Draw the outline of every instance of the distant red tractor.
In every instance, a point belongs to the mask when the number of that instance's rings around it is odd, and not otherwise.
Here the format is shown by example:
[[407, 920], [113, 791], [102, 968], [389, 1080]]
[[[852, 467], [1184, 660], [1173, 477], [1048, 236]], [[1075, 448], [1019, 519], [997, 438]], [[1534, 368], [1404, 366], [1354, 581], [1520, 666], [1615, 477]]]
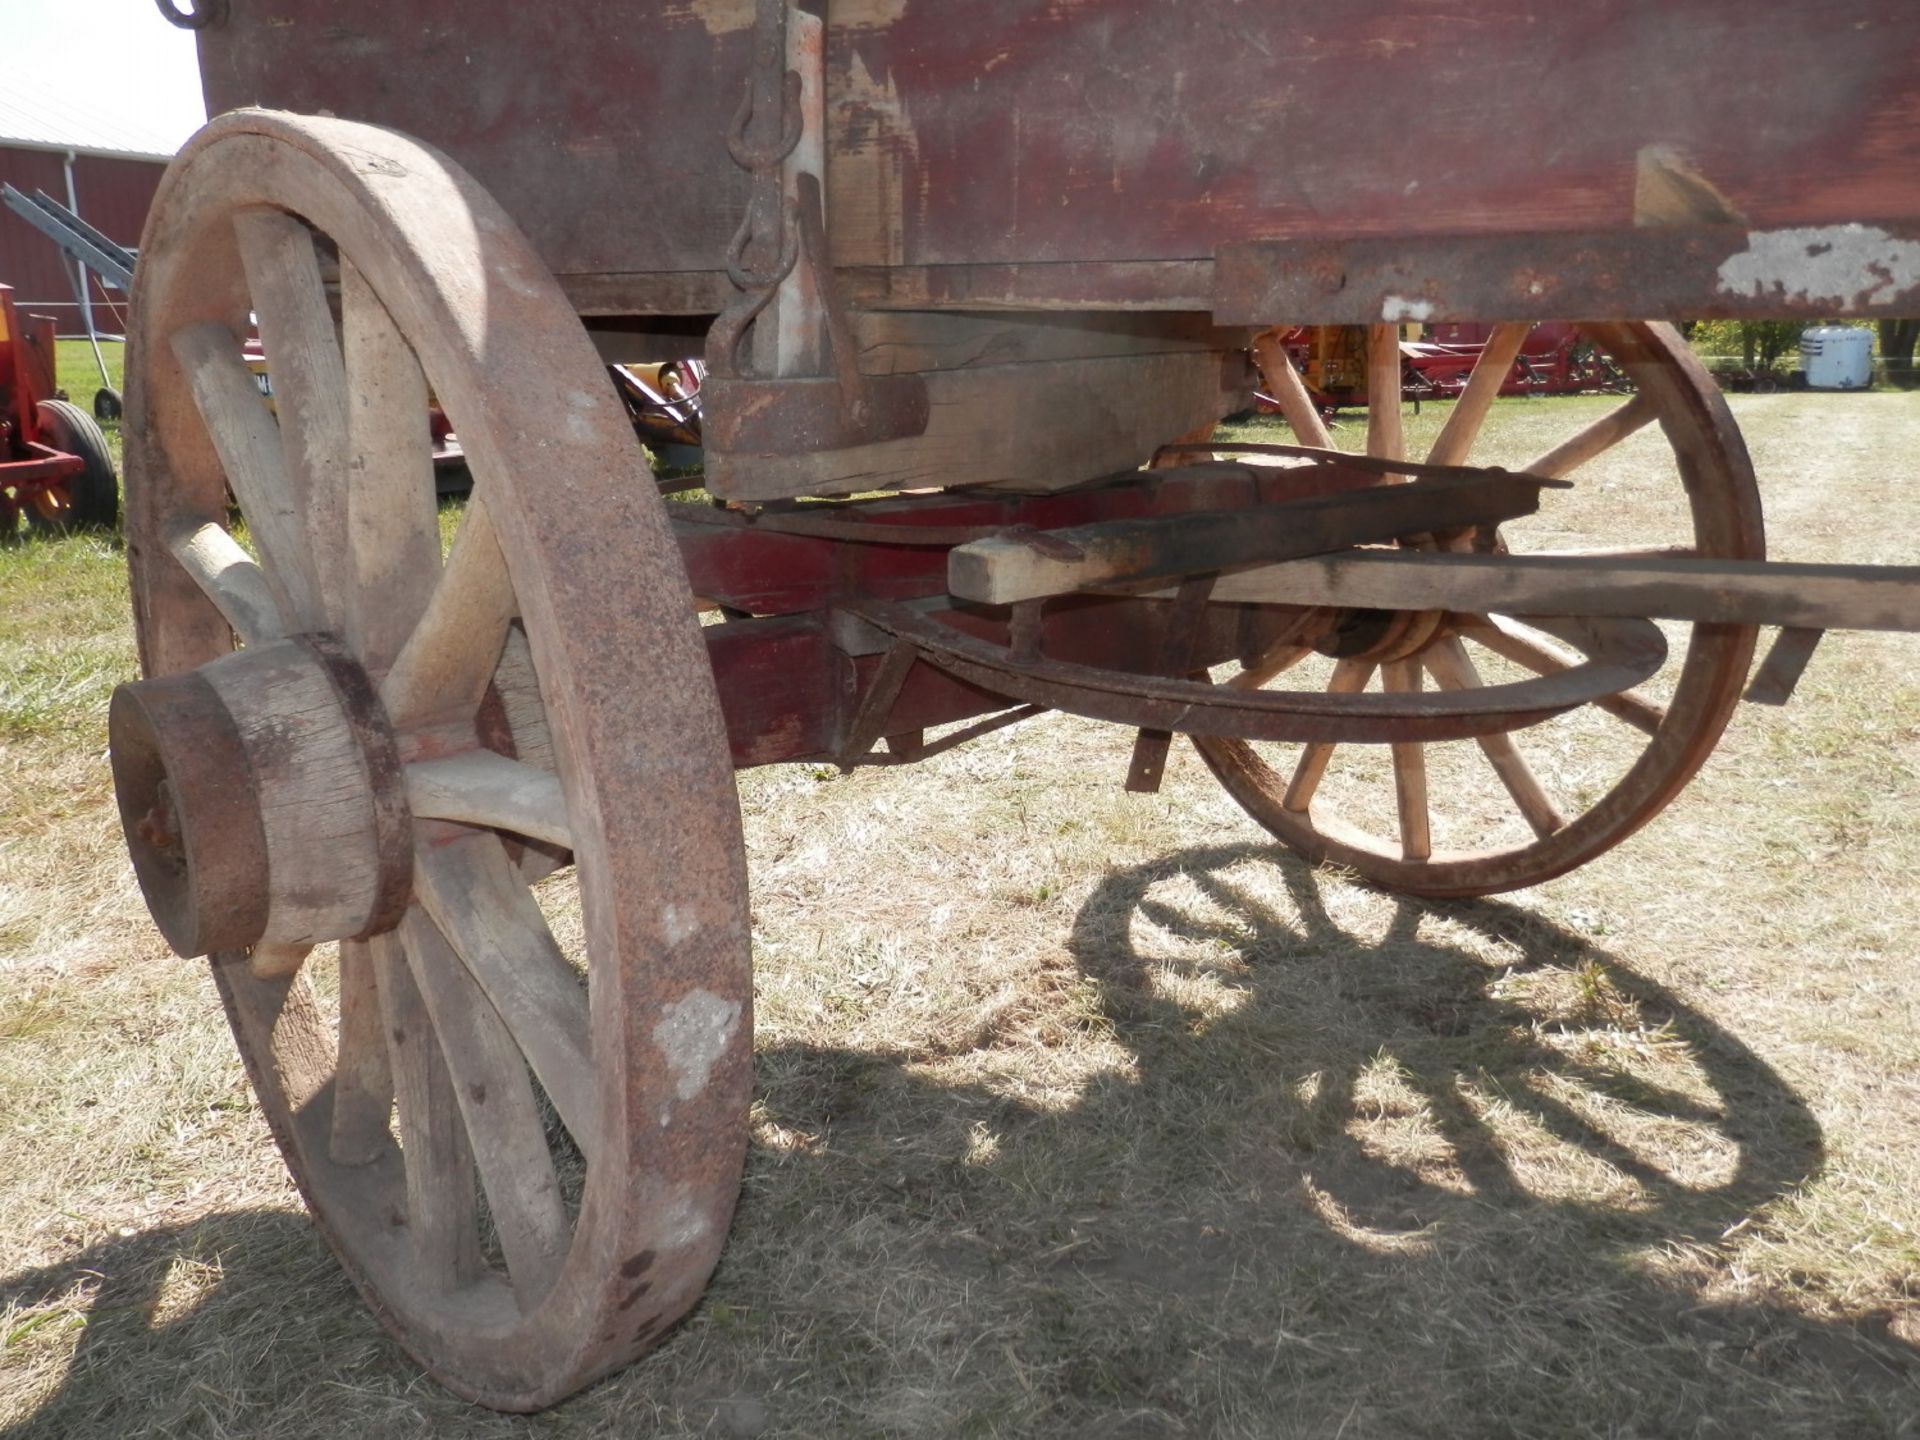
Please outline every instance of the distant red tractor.
[[48, 317], [27, 316], [24, 325], [15, 312], [11, 288], [0, 284], [0, 537], [13, 535], [23, 514], [30, 528], [52, 530], [115, 526], [119, 513], [118, 485], [107, 441], [91, 415], [55, 395], [54, 322]]

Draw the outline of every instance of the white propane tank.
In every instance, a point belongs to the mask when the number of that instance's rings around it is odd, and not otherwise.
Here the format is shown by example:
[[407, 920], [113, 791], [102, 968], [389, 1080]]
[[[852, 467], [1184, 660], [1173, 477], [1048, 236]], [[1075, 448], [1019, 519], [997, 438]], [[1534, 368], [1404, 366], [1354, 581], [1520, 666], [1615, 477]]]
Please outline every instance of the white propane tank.
[[1799, 344], [1799, 368], [1806, 388], [1820, 390], [1862, 389], [1870, 385], [1872, 376], [1872, 332], [1865, 328], [1841, 326], [1818, 326], [1803, 331]]

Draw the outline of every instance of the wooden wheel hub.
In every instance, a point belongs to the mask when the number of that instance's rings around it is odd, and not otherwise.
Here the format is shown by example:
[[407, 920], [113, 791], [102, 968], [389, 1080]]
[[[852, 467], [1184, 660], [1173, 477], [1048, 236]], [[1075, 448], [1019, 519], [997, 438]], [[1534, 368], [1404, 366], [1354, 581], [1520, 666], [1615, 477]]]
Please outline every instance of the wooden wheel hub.
[[1384, 663], [1411, 658], [1438, 638], [1446, 616], [1441, 611], [1392, 611], [1356, 609], [1343, 611], [1313, 645], [1318, 652], [1335, 659], [1356, 659]]
[[239, 651], [183, 673], [124, 684], [113, 693], [109, 726], [114, 777], [123, 829], [147, 905], [168, 944], [182, 957], [269, 944], [305, 945], [391, 930], [404, 914], [411, 887], [410, 821], [393, 734], [363, 668], [326, 636], [305, 635]]

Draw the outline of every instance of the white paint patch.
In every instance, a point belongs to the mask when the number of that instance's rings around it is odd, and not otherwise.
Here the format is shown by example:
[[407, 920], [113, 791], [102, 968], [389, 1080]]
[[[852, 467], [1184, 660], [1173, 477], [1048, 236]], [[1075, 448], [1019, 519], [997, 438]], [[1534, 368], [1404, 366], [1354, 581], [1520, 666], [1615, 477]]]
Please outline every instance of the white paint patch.
[[1406, 322], [1423, 322], [1429, 320], [1436, 311], [1432, 302], [1393, 295], [1388, 295], [1382, 305], [1382, 320], [1389, 323]]
[[684, 1249], [700, 1241], [711, 1229], [711, 1221], [694, 1199], [687, 1186], [676, 1186], [674, 1198], [661, 1207], [658, 1233], [660, 1248], [671, 1251]]
[[713, 1067], [725, 1052], [739, 1021], [742, 1006], [704, 990], [695, 990], [668, 1007], [653, 1031], [653, 1040], [666, 1060], [680, 1099], [689, 1101], [705, 1089]]
[[1729, 294], [1818, 305], [1861, 307], [1892, 302], [1920, 287], [1920, 243], [1904, 240], [1879, 227], [1855, 224], [1751, 232], [1746, 250], [1727, 258], [1718, 271], [1720, 290]]
[[661, 920], [664, 937], [669, 947], [677, 947], [701, 929], [698, 919], [691, 915], [683, 914], [674, 904], [668, 904], [662, 912]]

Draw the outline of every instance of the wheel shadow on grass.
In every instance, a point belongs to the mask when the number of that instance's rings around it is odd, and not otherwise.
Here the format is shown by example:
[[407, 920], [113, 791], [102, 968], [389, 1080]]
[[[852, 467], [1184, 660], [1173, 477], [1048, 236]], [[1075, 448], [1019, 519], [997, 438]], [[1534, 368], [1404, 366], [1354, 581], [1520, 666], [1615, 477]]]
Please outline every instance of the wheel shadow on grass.
[[[385, 1339], [303, 1214], [265, 1209], [218, 1211], [185, 1223], [104, 1239], [63, 1260], [0, 1277], [0, 1372], [9, 1375], [0, 1438], [177, 1435], [328, 1434], [329, 1393], [378, 1375], [399, 1389], [404, 1361]], [[27, 1396], [44, 1389], [44, 1397], [19, 1414]]]
[[[380, 1332], [301, 1215], [237, 1210], [96, 1245], [61, 1263], [0, 1278], [7, 1404], [45, 1393], [3, 1436], [517, 1434], [569, 1435], [1489, 1437], [1902, 1435], [1920, 1413], [1920, 1363], [1880, 1316], [1826, 1323], [1742, 1280], [1741, 1247], [1776, 1223], [1822, 1170], [1823, 1136], [1804, 1099], [1737, 1037], [1588, 940], [1511, 903], [1398, 903], [1331, 881], [1262, 845], [1194, 849], [1109, 875], [1080, 908], [1065, 946], [992, 1022], [955, 1044], [933, 1035], [900, 1050], [773, 1041], [760, 1054], [754, 1149], [732, 1242], [707, 1299], [665, 1345], [629, 1370], [534, 1421], [487, 1415], [433, 1386]], [[929, 934], [914, 941], [936, 963], [946, 944]]]
[[1088, 1026], [1126, 1058], [1097, 1072], [1067, 1107], [1031, 1092], [1016, 1056], [1044, 1028], [1027, 1015], [963, 1056], [779, 1049], [762, 1057], [763, 1126], [835, 1176], [824, 1193], [793, 1156], [756, 1157], [736, 1266], [759, 1271], [756, 1236], [788, 1233], [781, 1209], [807, 1203], [836, 1242], [817, 1264], [863, 1277], [855, 1288], [821, 1278], [803, 1327], [832, 1321], [892, 1353], [851, 1373], [875, 1428], [909, 1433], [1331, 1436], [1894, 1435], [1920, 1415], [1920, 1365], [1881, 1315], [1857, 1324], [1821, 1322], [1744, 1282], [1738, 1253], [1823, 1167], [1823, 1135], [1805, 1100], [1736, 1036], [1591, 942], [1515, 904], [1395, 902], [1324, 877], [1263, 845], [1188, 850], [1108, 877], [1081, 907], [1068, 945]]

